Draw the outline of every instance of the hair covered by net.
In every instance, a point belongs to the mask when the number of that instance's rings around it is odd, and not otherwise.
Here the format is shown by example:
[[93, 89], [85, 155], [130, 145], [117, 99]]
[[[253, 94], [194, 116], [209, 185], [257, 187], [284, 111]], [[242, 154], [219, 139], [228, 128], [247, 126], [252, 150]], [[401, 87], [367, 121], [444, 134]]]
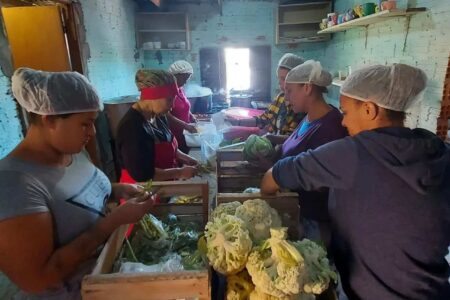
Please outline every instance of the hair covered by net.
[[291, 53], [285, 53], [281, 58], [278, 63], [278, 68], [284, 68], [288, 70], [291, 70], [297, 66], [305, 62], [305, 60], [301, 57]]
[[312, 60], [309, 60], [304, 63], [296, 67], [289, 72], [286, 78], [286, 83], [308, 83], [313, 84], [320, 87], [325, 87], [329, 86], [332, 82], [332, 75], [327, 71], [322, 68], [320, 62]]
[[192, 65], [188, 62], [184, 60], [178, 60], [171, 65], [168, 70], [169, 72], [170, 73], [174, 75], [179, 74], [193, 74], [193, 69]]
[[135, 81], [136, 85], [139, 90], [146, 88], [156, 87], [174, 84], [176, 84], [176, 80], [174, 76], [168, 72], [163, 70], [156, 70], [142, 69], [138, 70], [135, 76]]
[[404, 64], [393, 64], [389, 66], [377, 65], [362, 68], [352, 73], [345, 81], [341, 89], [342, 95], [362, 101], [371, 101], [383, 108], [389, 109], [394, 111], [405, 112], [414, 104], [418, 102], [426, 86], [427, 78], [426, 74], [420, 69]]
[[28, 68], [19, 68], [14, 73], [12, 77], [12, 93], [19, 103], [27, 112], [42, 115], [56, 115], [96, 111], [102, 110], [103, 106], [95, 89], [84, 76], [76, 72], [50, 72], [40, 71]]

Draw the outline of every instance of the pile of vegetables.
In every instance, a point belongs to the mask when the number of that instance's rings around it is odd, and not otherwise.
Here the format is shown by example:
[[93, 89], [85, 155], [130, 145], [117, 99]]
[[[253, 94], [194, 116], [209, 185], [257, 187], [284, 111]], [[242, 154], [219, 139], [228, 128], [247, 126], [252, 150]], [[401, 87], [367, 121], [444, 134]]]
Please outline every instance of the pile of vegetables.
[[201, 223], [191, 222], [181, 222], [175, 215], [170, 214], [162, 221], [148, 213], [139, 223], [135, 225], [131, 234], [127, 239], [122, 251], [120, 262], [138, 262], [147, 265], [161, 264], [172, 258], [176, 255], [180, 255], [182, 265], [185, 270], [198, 270], [206, 268], [205, 256], [197, 249], [200, 242], [201, 232]]
[[275, 150], [271, 142], [267, 138], [256, 135], [250, 135], [246, 141], [244, 147], [243, 151], [244, 159], [249, 161], [253, 161], [257, 160], [262, 157], [269, 159], [273, 156]]
[[301, 241], [289, 241], [287, 235], [287, 228], [283, 227], [278, 213], [263, 200], [256, 199], [246, 201], [242, 204], [238, 202], [232, 202], [219, 205], [213, 212], [211, 221], [206, 225], [205, 231], [207, 259], [210, 265], [218, 272], [227, 276], [227, 300], [240, 300], [255, 299], [259, 300], [296, 299], [314, 299], [314, 295], [323, 293], [328, 287], [331, 281], [337, 281], [337, 274], [332, 271], [324, 249], [312, 241], [305, 239]]

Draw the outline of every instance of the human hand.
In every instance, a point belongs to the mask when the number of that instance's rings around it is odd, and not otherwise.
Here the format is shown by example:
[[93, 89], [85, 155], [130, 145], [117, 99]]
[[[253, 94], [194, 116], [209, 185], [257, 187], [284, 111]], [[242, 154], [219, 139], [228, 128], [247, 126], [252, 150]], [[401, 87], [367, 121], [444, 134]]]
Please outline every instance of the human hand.
[[196, 133], [198, 132], [196, 126], [195, 126], [191, 124], [186, 124], [184, 129], [190, 133]]
[[196, 167], [190, 166], [183, 166], [185, 167], [179, 168], [177, 179], [186, 180], [184, 179], [189, 179], [197, 175], [198, 174], [198, 170]]
[[123, 199], [127, 200], [131, 198], [136, 197], [143, 193], [143, 189], [141, 186], [134, 184], [115, 183], [112, 187], [113, 195], [115, 200], [118, 201], [121, 199]]
[[129, 199], [124, 203], [113, 210], [109, 216], [117, 226], [128, 224], [136, 223], [146, 214], [152, 209], [154, 201], [150, 194], [145, 192], [139, 196]]

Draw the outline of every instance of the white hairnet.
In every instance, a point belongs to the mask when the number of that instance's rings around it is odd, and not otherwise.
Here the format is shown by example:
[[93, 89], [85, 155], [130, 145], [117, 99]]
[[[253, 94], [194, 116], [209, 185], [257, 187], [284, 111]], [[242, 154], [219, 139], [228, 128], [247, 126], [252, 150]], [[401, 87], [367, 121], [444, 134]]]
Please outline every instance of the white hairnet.
[[49, 72], [39, 71], [28, 68], [19, 68], [14, 73], [12, 77], [12, 93], [22, 107], [28, 112], [32, 112], [41, 115], [54, 115], [85, 112], [103, 110], [103, 105], [93, 87], [84, 76], [76, 72]]
[[340, 91], [342, 95], [362, 101], [371, 101], [381, 107], [396, 111], [405, 112], [413, 104], [419, 100], [419, 94], [425, 89], [427, 80], [426, 74], [420, 69], [403, 64], [394, 64], [390, 66], [376, 65], [360, 69], [351, 74], [345, 81]]
[[291, 70], [297, 66], [305, 62], [305, 60], [301, 57], [291, 53], [287, 53], [283, 55], [279, 61], [278, 66], [279, 69], [281, 67], [289, 70]]
[[188, 62], [184, 60], [179, 60], [175, 62], [169, 67], [168, 72], [174, 75], [177, 74], [193, 74], [193, 69], [192, 65]]
[[321, 87], [325, 87], [329, 86], [332, 82], [332, 75], [327, 71], [322, 68], [320, 62], [312, 60], [309, 60], [294, 68], [287, 74], [286, 79], [286, 83], [310, 83]]

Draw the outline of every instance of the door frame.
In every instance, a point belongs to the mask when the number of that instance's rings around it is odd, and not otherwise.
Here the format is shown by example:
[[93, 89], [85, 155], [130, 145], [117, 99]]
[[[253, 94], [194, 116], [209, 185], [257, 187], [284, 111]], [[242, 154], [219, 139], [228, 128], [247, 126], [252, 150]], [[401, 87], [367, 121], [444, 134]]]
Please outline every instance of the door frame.
[[[86, 30], [84, 24], [84, 18], [81, 3], [70, 0], [52, 0], [54, 6], [60, 6], [64, 32], [66, 34], [68, 51], [72, 70], [80, 73], [89, 78], [87, 64], [90, 54], [88, 44], [86, 38]], [[99, 155], [99, 148], [96, 139], [91, 139], [86, 147], [92, 161], [97, 167], [101, 167], [101, 163]], [[5, 7], [43, 5], [40, 1], [25, 0], [0, 0], [0, 6]], [[16, 103], [19, 118], [22, 128], [22, 133], [24, 137], [27, 130], [28, 124], [25, 111]], [[6, 32], [2, 17], [2, 21], [0, 25], [0, 30]], [[9, 59], [8, 64], [12, 65], [12, 54], [5, 59]], [[6, 77], [11, 78], [12, 74], [5, 74]], [[46, 1], [46, 6], [51, 1]]]

